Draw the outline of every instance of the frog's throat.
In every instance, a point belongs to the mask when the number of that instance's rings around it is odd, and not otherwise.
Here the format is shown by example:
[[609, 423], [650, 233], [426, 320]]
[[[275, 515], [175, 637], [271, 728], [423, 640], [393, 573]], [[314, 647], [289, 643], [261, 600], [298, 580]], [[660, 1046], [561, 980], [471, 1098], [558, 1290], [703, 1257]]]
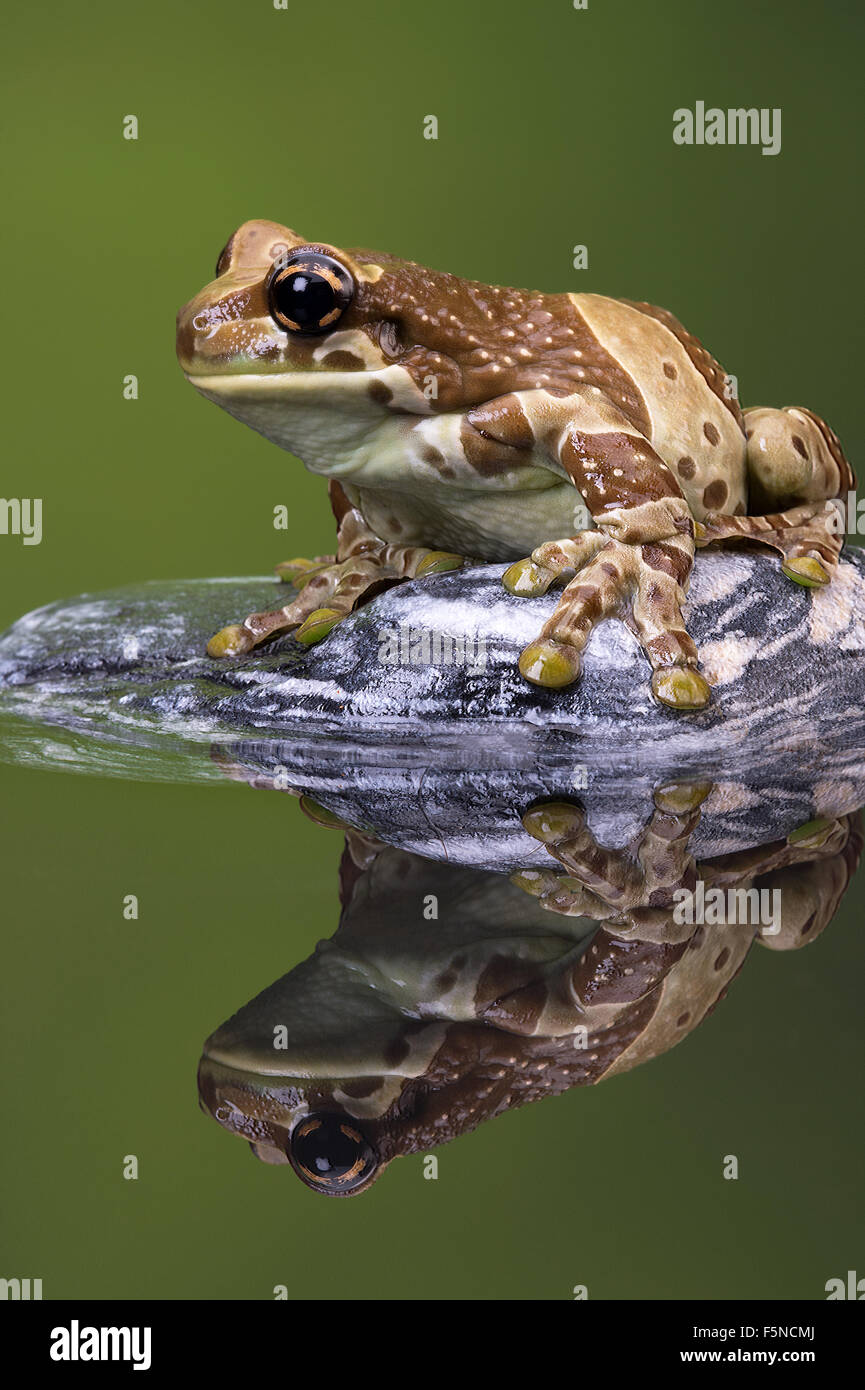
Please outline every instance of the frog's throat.
[[408, 415], [418, 418], [434, 414], [430, 403], [402, 367], [393, 365], [373, 371], [353, 372], [327, 370], [278, 374], [226, 373], [197, 374], [186, 370], [185, 375], [199, 393], [274, 443], [301, 458], [310, 470], [334, 477], [354, 472], [362, 465], [364, 450], [384, 423]]

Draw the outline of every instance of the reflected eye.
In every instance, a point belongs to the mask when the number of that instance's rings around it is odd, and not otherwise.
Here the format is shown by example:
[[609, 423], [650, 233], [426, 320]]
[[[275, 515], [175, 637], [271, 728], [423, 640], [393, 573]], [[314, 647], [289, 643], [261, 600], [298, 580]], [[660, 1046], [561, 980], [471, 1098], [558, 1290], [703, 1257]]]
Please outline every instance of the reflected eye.
[[340, 263], [328, 255], [307, 250], [297, 252], [276, 262], [268, 284], [268, 296], [270, 313], [279, 326], [294, 333], [318, 334], [328, 331], [341, 316], [351, 301], [354, 290], [353, 278]]
[[372, 1177], [378, 1165], [377, 1155], [363, 1134], [352, 1122], [337, 1114], [320, 1113], [307, 1116], [293, 1130], [288, 1147], [288, 1157], [296, 1173], [309, 1186], [328, 1195], [348, 1195]]

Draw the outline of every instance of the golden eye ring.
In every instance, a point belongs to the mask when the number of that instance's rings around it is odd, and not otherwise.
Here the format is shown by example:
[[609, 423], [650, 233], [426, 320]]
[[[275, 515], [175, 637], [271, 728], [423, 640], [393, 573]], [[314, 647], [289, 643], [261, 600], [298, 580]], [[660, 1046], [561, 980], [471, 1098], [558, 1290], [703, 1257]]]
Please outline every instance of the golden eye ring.
[[320, 335], [329, 331], [342, 316], [353, 298], [355, 285], [350, 272], [335, 258], [314, 248], [304, 248], [276, 260], [267, 282], [267, 294], [269, 310], [275, 322], [287, 332], [303, 335]]
[[287, 1156], [295, 1172], [307, 1186], [326, 1195], [337, 1196], [350, 1195], [371, 1180], [379, 1165], [378, 1156], [367, 1138], [352, 1120], [341, 1114], [319, 1112], [304, 1117], [292, 1131], [287, 1148]]

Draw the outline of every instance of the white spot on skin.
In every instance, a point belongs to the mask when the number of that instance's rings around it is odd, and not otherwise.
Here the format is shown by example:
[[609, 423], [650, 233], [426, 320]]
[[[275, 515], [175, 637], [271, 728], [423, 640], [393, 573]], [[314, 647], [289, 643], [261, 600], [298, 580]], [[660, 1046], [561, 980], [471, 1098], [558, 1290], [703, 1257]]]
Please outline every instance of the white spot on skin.
[[357, 330], [343, 330], [330, 333], [325, 342], [319, 345], [313, 352], [313, 361], [320, 362], [332, 352], [341, 351], [348, 352], [362, 362], [367, 369], [375, 369], [381, 367], [383, 360], [381, 352], [367, 335]]

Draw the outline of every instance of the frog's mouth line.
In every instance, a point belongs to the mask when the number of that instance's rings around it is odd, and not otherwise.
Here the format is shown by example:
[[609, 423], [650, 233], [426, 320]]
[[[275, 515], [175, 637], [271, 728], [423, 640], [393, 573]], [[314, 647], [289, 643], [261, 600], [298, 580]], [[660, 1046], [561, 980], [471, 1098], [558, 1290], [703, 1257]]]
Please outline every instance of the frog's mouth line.
[[[405, 370], [396, 363], [369, 370], [349, 371], [326, 368], [255, 373], [245, 372], [200, 373], [184, 368], [185, 377], [199, 392], [211, 396], [224, 406], [224, 397], [235, 397], [266, 404], [288, 395], [303, 395], [314, 401], [321, 396], [327, 396], [329, 407], [337, 407], [340, 397], [350, 398], [354, 410], [358, 398], [366, 397], [370, 418], [404, 410], [416, 415], [433, 415], [433, 408]], [[381, 400], [372, 389], [377, 383], [388, 390], [380, 392]]]
[[[324, 1087], [347, 1113], [358, 1119], [377, 1118], [386, 1111], [406, 1082], [406, 1077], [385, 1070], [343, 1075], [285, 1075], [266, 1074], [222, 1063], [205, 1053], [200, 1058], [198, 1070], [198, 1088], [201, 1105], [209, 1115], [225, 1128], [245, 1138], [256, 1137], [248, 1132], [251, 1124], [289, 1131], [308, 1109], [308, 1092], [315, 1087]], [[353, 1098], [342, 1086], [354, 1087], [359, 1080], [375, 1083], [366, 1102]]]

